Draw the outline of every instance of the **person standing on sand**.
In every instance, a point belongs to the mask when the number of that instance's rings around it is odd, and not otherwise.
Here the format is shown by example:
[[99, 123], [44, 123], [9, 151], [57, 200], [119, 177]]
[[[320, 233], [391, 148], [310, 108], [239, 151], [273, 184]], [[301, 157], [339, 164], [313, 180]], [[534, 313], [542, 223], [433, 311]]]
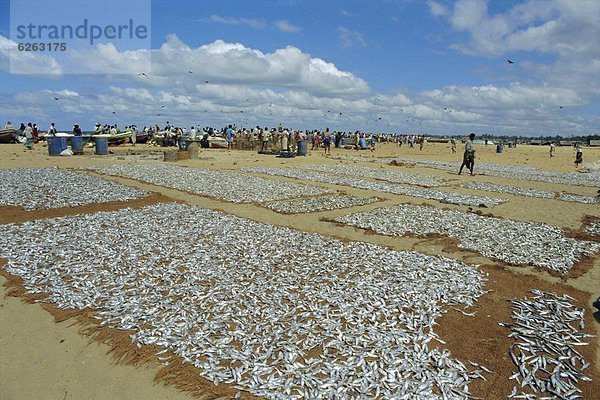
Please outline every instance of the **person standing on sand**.
[[340, 148], [340, 144], [342, 139], [342, 133], [338, 131], [336, 132], [335, 133], [335, 148]]
[[137, 135], [137, 129], [134, 129], [133, 126], [131, 126], [130, 139], [132, 146], [134, 146], [136, 145]]
[[468, 140], [465, 145], [465, 149], [463, 157], [463, 161], [458, 174], [461, 175], [462, 171], [465, 166], [470, 170], [471, 175], [475, 175], [473, 173], [474, 162], [475, 156], [475, 151], [473, 147], [473, 141], [475, 137], [475, 133], [471, 133]]
[[283, 128], [283, 129], [280, 134], [281, 136], [281, 151], [284, 152], [288, 152], [289, 150], [289, 132], [287, 128]]
[[38, 143], [39, 131], [37, 125], [38, 124], [33, 124], [32, 135], [33, 133], [33, 139], [34, 143]]
[[326, 130], [323, 135], [323, 144], [324, 152], [325, 156], [330, 155], [331, 139], [331, 135], [328, 127]]
[[251, 151], [254, 151], [255, 145], [256, 130], [253, 128], [248, 130], [248, 143]]
[[452, 137], [451, 140], [451, 147], [452, 153], [456, 153], [456, 141], [454, 137]]
[[228, 127], [226, 131], [226, 138], [228, 146], [227, 148], [229, 152], [230, 151], [233, 150], [234, 130], [233, 132], [232, 125], [228, 125]]
[[25, 140], [24, 145], [27, 149], [32, 150], [34, 142], [33, 137], [33, 130], [31, 122], [30, 122], [23, 132], [25, 137]]
[[555, 154], [555, 144], [556, 143], [552, 142], [550, 144], [550, 158], [553, 158]]
[[262, 140], [261, 152], [267, 151], [268, 149], [268, 143], [270, 139], [270, 133], [267, 127], [265, 127], [265, 128], [262, 132], [261, 136]]
[[321, 146], [320, 142], [321, 142], [320, 132], [317, 130], [314, 135], [314, 144], [313, 149], [317, 149], [318, 150]]
[[19, 128], [14, 132], [12, 134], [12, 142], [15, 143], [24, 143], [24, 132], [26, 128], [25, 124], [21, 123]]
[[577, 143], [576, 148], [576, 154], [575, 163], [577, 169], [579, 166], [583, 161], [583, 150], [582, 145], [581, 143]]

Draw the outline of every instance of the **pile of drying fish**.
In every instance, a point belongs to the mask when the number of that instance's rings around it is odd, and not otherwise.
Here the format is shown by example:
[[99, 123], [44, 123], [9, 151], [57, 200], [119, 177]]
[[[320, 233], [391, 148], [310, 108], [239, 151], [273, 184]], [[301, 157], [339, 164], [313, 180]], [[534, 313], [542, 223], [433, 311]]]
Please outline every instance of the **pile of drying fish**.
[[[221, 383], [271, 399], [364, 398], [469, 398], [468, 385], [477, 377], [482, 377], [486, 367], [475, 368], [453, 358], [434, 331], [437, 319], [451, 307], [469, 308], [484, 292], [485, 275], [477, 268], [448, 259], [411, 252], [397, 252], [368, 243], [347, 243], [315, 234], [259, 223], [197, 207], [171, 203], [140, 208], [4, 225], [0, 241], [0, 256], [9, 260], [4, 269], [21, 278], [28, 293], [47, 294], [41, 301], [51, 302], [62, 308], [91, 309], [103, 327], [132, 330], [132, 345], [154, 345], [160, 360], [166, 364], [184, 362], [196, 366], [200, 374], [216, 384]], [[86, 237], [86, 246], [73, 238]], [[181, 357], [175, 360], [167, 350]], [[299, 244], [309, 244], [300, 251]]]
[[73, 207], [95, 203], [102, 203], [114, 201], [126, 201], [146, 196], [147, 192], [139, 190], [103, 179], [56, 168], [24, 168], [22, 169], [0, 169], [0, 205], [22, 206], [26, 210], [59, 208], [64, 207]]
[[512, 332], [509, 336], [514, 338], [515, 342], [511, 347], [509, 353], [518, 370], [511, 378], [516, 380], [518, 385], [514, 387], [509, 398], [537, 398], [545, 393], [550, 394], [547, 399], [580, 399], [582, 391], [577, 386], [577, 382], [591, 380], [583, 372], [590, 366], [576, 348], [589, 344], [581, 340], [591, 336], [579, 331], [584, 328], [584, 309], [574, 306], [571, 302], [573, 298], [567, 295], [560, 297], [554, 294], [532, 289], [536, 297], [511, 300], [513, 323], [500, 323], [501, 326], [511, 328]]
[[371, 229], [380, 234], [399, 236], [409, 233], [416, 235], [441, 234], [460, 240], [460, 247], [474, 250], [488, 257], [499, 259], [512, 264], [529, 264], [549, 269], [561, 273], [566, 273], [584, 255], [591, 256], [600, 250], [600, 243], [577, 240], [563, 236], [561, 229], [544, 224], [480, 216], [475, 214], [448, 210], [442, 210], [431, 207], [407, 205], [396, 206], [352, 214], [336, 218], [335, 221], [365, 229]]
[[338, 196], [328, 196], [312, 198], [307, 198], [266, 203], [264, 206], [281, 213], [306, 213], [323, 211], [364, 205], [373, 203], [379, 200], [376, 198], [364, 198], [347, 195], [340, 195]]
[[[475, 168], [476, 173], [513, 179], [544, 182], [561, 184], [582, 186], [597, 187], [600, 180], [600, 173], [596, 172], [584, 174], [580, 173], [566, 173], [545, 171], [532, 167], [480, 163], [476, 163]], [[411, 158], [375, 158], [353, 157], [334, 157], [334, 159], [339, 159], [363, 162], [368, 162], [389, 163], [393, 161], [403, 164], [415, 165], [421, 167], [432, 168], [454, 172], [458, 172], [461, 162], [448, 162], [442, 161]]]
[[486, 207], [491, 207], [506, 201], [505, 199], [492, 198], [485, 196], [466, 195], [427, 188], [406, 186], [343, 176], [331, 175], [319, 172], [312, 172], [264, 167], [244, 167], [242, 171], [252, 172], [276, 176], [283, 176], [291, 178], [348, 186], [356, 188], [396, 194], [434, 200], [444, 203], [470, 206], [477, 207], [481, 206]]
[[197, 168], [185, 168], [162, 164], [146, 164], [144, 165], [119, 165], [91, 167], [90, 169], [104, 174], [124, 177], [138, 180], [161, 186], [172, 188], [237, 203], [248, 202], [261, 202], [274, 200], [332, 193], [333, 191], [308, 185], [290, 183], [250, 176], [236, 172], [227, 172]]
[[530, 197], [543, 198], [553, 198], [556, 196], [555, 192], [546, 191], [534, 189], [511, 186], [496, 184], [485, 182], [470, 181], [462, 184], [461, 186], [471, 189], [496, 192], [506, 194], [510, 194]]
[[586, 228], [586, 232], [587, 232], [593, 235], [597, 235], [600, 236], [600, 221], [595, 221]]
[[579, 195], [562, 192], [560, 192], [558, 198], [561, 200], [571, 202], [575, 202], [589, 204], [594, 204], [598, 203], [599, 199], [599, 198], [595, 196], [591, 196]]
[[486, 182], [481, 182], [472, 181], [461, 184], [461, 186], [471, 189], [489, 191], [507, 194], [511, 194], [531, 197], [544, 198], [557, 198], [564, 201], [575, 202], [587, 204], [595, 204], [599, 201], [597, 197], [572, 194], [562, 192], [558, 193], [528, 188], [494, 184]]
[[309, 170], [327, 173], [331, 173], [341, 175], [349, 175], [355, 177], [362, 177], [372, 179], [387, 181], [393, 183], [407, 184], [427, 187], [442, 186], [444, 185], [441, 179], [430, 175], [419, 174], [390, 169], [381, 169], [366, 167], [358, 165], [336, 164], [322, 164], [318, 165], [307, 165], [302, 167]]

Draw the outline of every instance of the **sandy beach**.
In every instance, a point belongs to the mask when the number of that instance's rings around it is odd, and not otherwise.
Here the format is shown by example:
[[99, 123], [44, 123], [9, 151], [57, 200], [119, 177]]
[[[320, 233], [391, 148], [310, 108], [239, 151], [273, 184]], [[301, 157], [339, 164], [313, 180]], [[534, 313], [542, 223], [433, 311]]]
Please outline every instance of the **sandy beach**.
[[[441, 236], [388, 236], [331, 221], [336, 217], [402, 204], [425, 205], [446, 210], [454, 210], [507, 219], [543, 223], [563, 229], [566, 236], [599, 242], [600, 238], [585, 233], [585, 228], [591, 221], [600, 220], [600, 205], [472, 190], [459, 186], [466, 182], [483, 182], [594, 197], [600, 186], [594, 187], [519, 180], [479, 174], [478, 163], [484, 163], [537, 168], [555, 172], [576, 172], [573, 147], [557, 147], [555, 157], [549, 158], [547, 146], [519, 145], [496, 154], [496, 146], [476, 145], [475, 176], [402, 163], [398, 165], [352, 160], [351, 157], [379, 158], [394, 157], [461, 162], [461, 151], [451, 154], [450, 144], [426, 144], [423, 150], [381, 143], [374, 152], [332, 149], [332, 157], [325, 157], [322, 150], [309, 151], [307, 156], [287, 159], [240, 150], [202, 149], [198, 159], [178, 161], [169, 165], [223, 171], [238, 171], [244, 167], [268, 167], [298, 170], [304, 164], [327, 164], [359, 166], [424, 174], [445, 180], [445, 190], [461, 193], [506, 198], [505, 202], [489, 208], [472, 208], [425, 199], [321, 182], [302, 182], [359, 197], [378, 197], [381, 201], [355, 207], [300, 214], [282, 214], [255, 203], [234, 203], [122, 177], [110, 176], [91, 171], [79, 172], [151, 192], [150, 196], [135, 200], [43, 210], [27, 211], [15, 206], [0, 206], [0, 223], [5, 224], [136, 207], [172, 201], [206, 208], [269, 224], [332, 237], [344, 242], [358, 241], [376, 244], [397, 251], [410, 250], [433, 256], [441, 255], [471, 265], [477, 265], [489, 275], [485, 289], [491, 290], [475, 303], [476, 317], [467, 316], [452, 310], [441, 317], [436, 331], [454, 357], [465, 363], [470, 359], [492, 370], [487, 381], [477, 380], [470, 387], [472, 394], [487, 399], [506, 398], [515, 383], [508, 378], [515, 370], [507, 351], [513, 341], [507, 337], [509, 332], [497, 323], [510, 321], [511, 310], [509, 300], [530, 295], [530, 289], [571, 295], [586, 312], [586, 332], [595, 335], [580, 351], [591, 365], [586, 374], [593, 379], [580, 385], [584, 399], [593, 399], [600, 391], [600, 323], [594, 320], [592, 302], [600, 296], [600, 254], [585, 258], [563, 277], [538, 267], [510, 265], [458, 246], [457, 240]], [[57, 311], [43, 304], [27, 302], [15, 283], [3, 273], [0, 280], [0, 399], [22, 400], [37, 399], [186, 399], [203, 398], [229, 398], [231, 391], [211, 388], [211, 382], [201, 380], [184, 386], [185, 377], [155, 379], [161, 370], [159, 361], [146, 357], [127, 359], [117, 345], [83, 333], [81, 320], [74, 317], [57, 322]], [[162, 148], [142, 145], [112, 148], [114, 154], [103, 156], [93, 155], [93, 149], [86, 148], [84, 156], [50, 157], [46, 147], [40, 143], [31, 151], [24, 150], [22, 145], [0, 145], [0, 169], [57, 167], [62, 169], [114, 165], [164, 165]], [[600, 162], [600, 148], [584, 148], [584, 163]], [[249, 176], [258, 176], [283, 182], [298, 183], [296, 179], [247, 172]]]

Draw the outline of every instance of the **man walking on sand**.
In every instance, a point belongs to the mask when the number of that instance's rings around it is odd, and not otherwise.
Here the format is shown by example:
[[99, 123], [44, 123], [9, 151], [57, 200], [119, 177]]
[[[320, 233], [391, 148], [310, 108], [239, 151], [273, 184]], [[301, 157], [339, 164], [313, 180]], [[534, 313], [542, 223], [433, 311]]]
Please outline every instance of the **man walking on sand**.
[[471, 133], [468, 140], [465, 145], [465, 149], [462, 163], [458, 174], [461, 175], [462, 171], [465, 166], [470, 170], [471, 175], [475, 175], [473, 173], [474, 162], [475, 156], [475, 151], [473, 147], [473, 141], [475, 137], [475, 133]]
[[576, 154], [575, 163], [577, 169], [579, 166], [583, 161], [583, 148], [581, 143], [577, 143], [576, 146]]

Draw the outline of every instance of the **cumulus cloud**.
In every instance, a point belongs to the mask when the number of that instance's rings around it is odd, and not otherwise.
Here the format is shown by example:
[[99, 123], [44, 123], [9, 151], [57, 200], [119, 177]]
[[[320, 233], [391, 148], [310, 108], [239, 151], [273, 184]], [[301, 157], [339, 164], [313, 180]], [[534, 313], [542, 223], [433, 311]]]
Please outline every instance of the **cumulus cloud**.
[[[419, 92], [397, 90], [386, 93], [372, 93], [367, 82], [327, 61], [307, 54], [292, 45], [267, 53], [244, 45], [219, 40], [196, 47], [190, 46], [171, 34], [160, 47], [154, 50], [120, 51], [110, 45], [99, 46], [76, 61], [99, 65], [125, 65], [130, 75], [98, 75], [97, 80], [106, 85], [98, 85], [93, 89], [83, 89], [65, 80], [64, 90], [42, 90], [6, 95], [0, 112], [12, 119], [36, 122], [45, 125], [50, 119], [68, 126], [76, 119], [82, 126], [91, 127], [95, 122], [145, 125], [170, 121], [179, 126], [194, 124], [217, 126], [230, 123], [246, 126], [273, 126], [280, 123], [299, 129], [328, 127], [332, 129], [398, 132], [456, 133], [464, 130], [486, 133], [513, 133], [522, 134], [575, 133], [590, 134], [600, 121], [567, 114], [559, 107], [569, 108], [590, 104], [584, 93], [561, 81], [558, 76], [570, 77], [565, 65], [529, 66], [538, 74], [556, 75], [556, 81], [540, 84], [515, 82], [507, 85], [451, 86]], [[588, 61], [573, 72], [589, 78], [600, 75], [600, 63]], [[141, 71], [138, 63], [130, 60], [143, 59], [150, 55], [153, 61], [151, 70]], [[0, 44], [8, 40], [0, 37]], [[144, 71], [149, 76], [137, 75]]]
[[[100, 92], [53, 91], [47, 90], [11, 95], [5, 103], [16, 106], [12, 109], [2, 107], [3, 115], [10, 115], [12, 119], [22, 119], [45, 124], [50, 120], [57, 119], [61, 127], [76, 120], [89, 129], [95, 122], [145, 125], [158, 123], [162, 125], [168, 120], [179, 126], [201, 125], [220, 126], [233, 122], [241, 126], [274, 126], [280, 122], [297, 129], [329, 127], [349, 131], [358, 129], [370, 131], [448, 133], [471, 131], [485, 133], [546, 134], [568, 130], [569, 133], [587, 133], [588, 122], [566, 115], [559, 110], [559, 104], [578, 105], [580, 101], [576, 93], [516, 84], [506, 89], [490, 85], [469, 87], [452, 86], [411, 95], [401, 92], [370, 95], [358, 98], [321, 96], [301, 90], [278, 90], [241, 84], [198, 84], [189, 91], [184, 87], [141, 87], [112, 85]], [[56, 117], [62, 115], [67, 116], [68, 120], [62, 121]], [[61, 101], [51, 101], [53, 97], [60, 97]]]
[[279, 20], [274, 23], [275, 25], [280, 31], [287, 32], [295, 33], [300, 31], [299, 27], [293, 24], [292, 24], [286, 20]]
[[[550, 85], [574, 90], [590, 99], [597, 97], [600, 90], [600, 47], [594, 39], [600, 36], [600, 3], [596, 0], [583, 0], [576, 2], [568, 0], [528, 0], [510, 7], [504, 12], [492, 14], [488, 8], [488, 2], [484, 0], [458, 0], [446, 14], [440, 12], [437, 1], [429, 1], [431, 14], [445, 16], [454, 30], [468, 34], [467, 39], [453, 43], [450, 47], [465, 54], [495, 58], [504, 57], [514, 59], [513, 54], [520, 54], [522, 58], [514, 68], [527, 75], [527, 80], [536, 80], [542, 85]], [[539, 55], [550, 56], [550, 62], [535, 62]]]
[[[349, 72], [341, 70], [331, 63], [319, 58], [313, 57], [292, 46], [281, 48], [269, 53], [247, 47], [239, 43], [231, 43], [220, 40], [197, 47], [191, 47], [183, 42], [175, 35], [169, 35], [167, 39], [158, 49], [151, 50], [119, 51], [113, 44], [100, 44], [90, 50], [69, 52], [70, 62], [82, 70], [105, 74], [117, 74], [110, 79], [127, 81], [133, 79], [140, 85], [151, 87], [193, 87], [197, 84], [206, 82], [224, 84], [262, 85], [283, 88], [291, 88], [325, 96], [350, 95], [363, 95], [368, 93], [370, 89], [365, 81]], [[122, 76], [129, 73], [132, 77]]]
[[63, 71], [62, 67], [56, 59], [43, 53], [26, 51], [19, 51], [16, 42], [0, 35], [0, 69], [15, 74], [25, 74], [23, 75], [35, 74], [61, 75]]
[[600, 37], [600, 26], [597, 22], [600, 18], [600, 2], [593, 0], [583, 0], [576, 2], [568, 0], [529, 0], [514, 6], [505, 12], [490, 15], [486, 0], [458, 0], [451, 11], [446, 12], [444, 7], [435, 1], [428, 1], [432, 15], [447, 16], [453, 28], [469, 34], [469, 41], [465, 43], [456, 43], [454, 47], [468, 54], [477, 54], [491, 56], [509, 52], [524, 51], [536, 51], [559, 55], [588, 54], [594, 56], [600, 55], [600, 49], [591, 38]]
[[351, 30], [343, 26], [339, 26], [337, 29], [338, 35], [339, 40], [341, 41], [342, 47], [350, 47], [355, 45], [359, 45], [365, 47], [367, 44], [361, 32]]
[[440, 89], [426, 91], [421, 94], [424, 100], [431, 101], [437, 104], [439, 108], [450, 107], [457, 105], [466, 109], [477, 110], [486, 110], [519, 109], [523, 110], [535, 108], [541, 106], [545, 107], [576, 106], [583, 102], [578, 93], [570, 89], [562, 89], [554, 87], [541, 86], [532, 86], [515, 83], [507, 87], [497, 87], [492, 85], [465, 87], [461, 86], [450, 86]]
[[297, 89], [321, 95], [362, 95], [370, 92], [367, 83], [353, 74], [339, 69], [333, 64], [311, 56], [292, 46], [278, 49], [271, 53], [265, 53], [245, 46], [239, 43], [230, 43], [220, 40], [195, 48], [191, 48], [174, 35], [170, 35], [165, 43], [152, 53], [152, 74], [150, 79], [138, 79], [143, 83], [151, 84], [153, 80], [172, 86], [172, 76], [179, 76], [180, 82], [191, 83], [204, 82], [271, 86]]

